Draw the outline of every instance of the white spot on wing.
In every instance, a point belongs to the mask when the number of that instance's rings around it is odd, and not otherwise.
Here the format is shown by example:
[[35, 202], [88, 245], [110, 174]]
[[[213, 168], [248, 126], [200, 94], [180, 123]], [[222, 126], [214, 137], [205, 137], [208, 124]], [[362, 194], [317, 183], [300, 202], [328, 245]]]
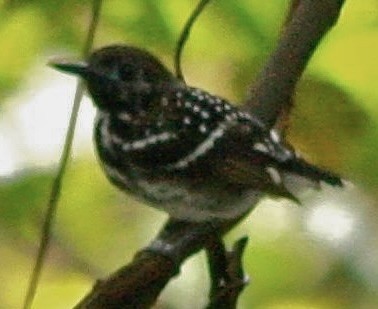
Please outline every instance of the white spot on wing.
[[267, 167], [266, 170], [269, 175], [274, 183], [277, 184], [281, 184], [282, 180], [280, 175], [278, 171], [276, 171], [278, 170], [272, 167]]
[[202, 133], [206, 133], [207, 132], [207, 128], [205, 124], [201, 124], [199, 127], [200, 132]]
[[230, 111], [232, 109], [230, 105], [229, 104], [225, 104], [224, 107], [224, 108], [226, 111]]
[[186, 168], [189, 164], [190, 163], [194, 161], [201, 156], [202, 156], [208, 152], [208, 151], [214, 147], [214, 144], [216, 140], [222, 137], [226, 129], [225, 125], [224, 124], [220, 124], [216, 129], [212, 131], [210, 135], [201, 143], [199, 144], [193, 152], [181, 159], [175, 163], [169, 164], [165, 167], [169, 170], [176, 169], [181, 169]]
[[190, 125], [191, 123], [191, 118], [187, 116], [185, 116], [183, 120], [183, 123], [187, 125]]
[[148, 140], [147, 139], [143, 139], [143, 140], [134, 141], [131, 145], [132, 149], [138, 150], [136, 149], [142, 149], [146, 147], [148, 143]]
[[265, 144], [261, 143], [257, 142], [259, 143], [256, 143], [253, 145], [253, 149], [257, 151], [264, 152], [262, 153], [267, 153], [269, 151], [267, 146]]
[[221, 111], [222, 113], [222, 106], [218, 105], [215, 107], [216, 112], [220, 113]]
[[209, 112], [205, 111], [201, 111], [201, 117], [204, 119], [208, 119], [210, 116]]
[[239, 116], [243, 119], [251, 120], [253, 119], [251, 115], [245, 112], [243, 112], [239, 111]]
[[176, 137], [176, 134], [167, 132], [163, 132], [165, 133], [162, 133], [158, 135], [157, 136], [158, 141], [162, 142], [165, 141], [169, 140]]
[[176, 134], [168, 132], [163, 132], [163, 133], [152, 135], [144, 139], [142, 139], [123, 144], [122, 146], [122, 150], [126, 152], [132, 150], [139, 150], [158, 143], [159, 142], [163, 142], [177, 138]]
[[108, 129], [109, 125], [109, 117], [105, 116], [101, 125], [100, 134], [101, 134], [102, 142], [106, 147], [110, 147], [111, 143], [111, 136]]
[[123, 143], [125, 141], [122, 138], [113, 133], [112, 135], [111, 133], [111, 138], [112, 142], [119, 145]]
[[185, 101], [184, 106], [187, 108], [191, 108], [192, 107], [192, 103], [189, 101]]
[[117, 116], [118, 119], [125, 122], [129, 122], [133, 119], [132, 118], [130, 114], [126, 112], [121, 112], [123, 113], [118, 113]]
[[132, 143], [127, 143], [123, 145], [122, 146], [122, 150], [126, 152], [131, 150], [132, 149], [131, 145], [132, 147]]
[[147, 140], [147, 143], [150, 144], [155, 144], [158, 140], [157, 136], [155, 135], [150, 136]]
[[168, 107], [169, 102], [167, 98], [166, 97], [162, 97], [161, 102], [162, 106], [166, 107], [167, 105]]
[[208, 99], [208, 103], [211, 105], [215, 104], [216, 103], [213, 97], [209, 97]]
[[273, 142], [278, 143], [279, 143], [281, 139], [279, 134], [276, 130], [272, 129], [271, 131], [270, 129], [270, 136]]

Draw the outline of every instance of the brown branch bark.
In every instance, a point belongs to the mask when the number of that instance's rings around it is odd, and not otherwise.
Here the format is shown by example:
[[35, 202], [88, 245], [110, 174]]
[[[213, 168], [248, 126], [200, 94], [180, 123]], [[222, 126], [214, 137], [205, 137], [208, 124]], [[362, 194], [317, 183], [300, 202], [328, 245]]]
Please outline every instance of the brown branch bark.
[[[211, 250], [211, 243], [214, 239], [214, 235], [220, 237], [236, 225], [242, 218], [228, 222], [195, 224], [170, 220], [165, 226], [149, 247], [136, 254], [132, 262], [128, 265], [123, 267], [104, 281], [98, 282], [90, 293], [75, 307], [76, 309], [91, 308], [148, 308], [155, 302], [159, 294], [172, 277], [178, 274], [180, 266], [185, 259], [204, 248]], [[250, 112], [257, 115], [270, 127], [274, 126], [281, 117], [289, 112], [292, 105], [292, 99], [295, 87], [315, 49], [318, 45], [321, 39], [336, 22], [343, 4], [345, 0], [294, 0], [277, 46], [261, 72], [251, 90], [245, 106]], [[209, 309], [214, 304], [228, 303], [230, 308], [235, 307], [237, 298], [244, 285], [226, 290], [210, 302]], [[234, 249], [235, 257], [227, 260], [225, 268], [234, 269], [234, 274], [240, 273], [236, 278], [242, 278], [241, 256], [243, 249]], [[217, 292], [217, 288], [213, 286], [213, 295]], [[220, 274], [213, 277], [219, 278]]]
[[168, 282], [176, 273], [176, 269], [174, 263], [169, 259], [161, 255], [148, 251], [142, 251], [137, 254], [132, 262], [128, 265], [123, 267], [104, 281], [98, 281], [89, 295], [78, 304], [75, 308], [91, 308], [95, 309], [106, 308], [149, 308], [154, 304], [160, 292]]
[[251, 88], [249, 96], [245, 104], [246, 109], [258, 117], [269, 127], [273, 127], [281, 116], [287, 115], [292, 107], [293, 97], [296, 85], [304, 70], [310, 58], [314, 52], [320, 41], [328, 31], [336, 22], [340, 13], [344, 0], [295, 0], [292, 5], [288, 20], [282, 32], [276, 48], [272, 54]]
[[248, 238], [244, 237], [235, 243], [231, 251], [226, 251], [226, 250], [222, 242], [220, 241], [212, 248], [207, 248], [212, 286], [210, 290], [210, 302], [206, 309], [229, 309], [236, 308], [239, 296], [248, 282], [243, 269], [242, 260], [243, 254], [247, 244]]
[[228, 231], [239, 222], [242, 218], [231, 221], [214, 223], [192, 223], [170, 220], [167, 223], [159, 234], [148, 247], [136, 254], [133, 260], [130, 264], [123, 267], [104, 281], [100, 281], [94, 286], [92, 290], [74, 309], [119, 308], [149, 308], [154, 304], [159, 294], [172, 277], [176, 276], [179, 272], [180, 266], [185, 259], [202, 249], [211, 245], [214, 240], [214, 234], [219, 237]]

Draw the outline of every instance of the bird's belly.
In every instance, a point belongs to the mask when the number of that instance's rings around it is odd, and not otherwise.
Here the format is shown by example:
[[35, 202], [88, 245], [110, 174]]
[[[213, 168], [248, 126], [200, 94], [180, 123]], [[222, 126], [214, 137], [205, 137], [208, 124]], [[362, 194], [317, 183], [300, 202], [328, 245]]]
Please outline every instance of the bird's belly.
[[207, 221], [217, 219], [233, 219], [245, 213], [255, 205], [261, 196], [261, 193], [250, 189], [236, 192], [232, 190], [224, 190], [224, 187], [218, 188], [214, 185], [209, 189], [205, 187], [194, 187], [186, 185], [181, 182], [176, 183], [161, 181], [152, 181], [142, 179], [137, 182], [137, 188], [136, 196], [143, 196], [144, 201], [153, 207], [161, 209], [169, 213], [171, 217], [182, 220], [189, 221]]
[[230, 185], [213, 180], [211, 184], [205, 182], [194, 185], [179, 178], [166, 179], [139, 172], [137, 169], [131, 167], [120, 170], [117, 167], [103, 164], [103, 167], [108, 178], [123, 191], [129, 193], [137, 199], [155, 208], [161, 209], [165, 211], [175, 218], [187, 221], [207, 221], [215, 219], [233, 219], [245, 213], [254, 207], [263, 194], [259, 191], [253, 190], [249, 188], [236, 188]]

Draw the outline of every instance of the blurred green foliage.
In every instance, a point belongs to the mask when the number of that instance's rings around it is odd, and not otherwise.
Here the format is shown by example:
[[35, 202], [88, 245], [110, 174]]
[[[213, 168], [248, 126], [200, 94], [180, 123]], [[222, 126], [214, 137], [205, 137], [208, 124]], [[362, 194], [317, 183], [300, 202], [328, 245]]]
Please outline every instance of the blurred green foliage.
[[[239, 227], [229, 237], [230, 241], [245, 233], [252, 236], [245, 258], [246, 271], [251, 275], [251, 282], [241, 297], [240, 308], [296, 309], [309, 308], [378, 308], [378, 254], [376, 243], [378, 236], [377, 216], [378, 154], [378, 2], [374, 0], [347, 1], [339, 23], [320, 45], [299, 85], [288, 137], [313, 162], [332, 168], [358, 185], [360, 189], [346, 189], [347, 193], [325, 191], [305, 200], [305, 209], [275, 203], [272, 207], [267, 200]], [[147, 244], [163, 223], [166, 215], [139, 204], [115, 189], [106, 181], [92, 153], [88, 151], [71, 164], [65, 179], [54, 235], [53, 245], [37, 296], [35, 308], [71, 308], [98, 277], [104, 276], [129, 261], [137, 250]], [[187, 81], [237, 102], [244, 99], [248, 86], [256, 75], [275, 44], [289, 1], [220, 0], [212, 3], [198, 20], [184, 53], [183, 66]], [[18, 109], [8, 104], [11, 98], [19, 95], [30, 80], [40, 83], [44, 76], [35, 75], [51, 54], [65, 54], [78, 55], [86, 34], [91, 2], [67, 0], [62, 1], [2, 0], [0, 4], [0, 114], [4, 108]], [[0, 281], [0, 308], [17, 308], [21, 302], [36, 251], [40, 227], [50, 184], [55, 166], [45, 169], [30, 167], [0, 180]], [[155, 53], [171, 68], [175, 43], [182, 27], [194, 5], [194, 1], [107, 0], [104, 5], [95, 45], [100, 46], [117, 42], [125, 42], [146, 48]], [[198, 308], [206, 303], [207, 276], [204, 257], [200, 256], [186, 266], [179, 280], [168, 287], [158, 304], [157, 308]], [[319, 195], [324, 204], [347, 209], [355, 221], [355, 229], [342, 244], [320, 240], [307, 229], [306, 221], [319, 201]]]

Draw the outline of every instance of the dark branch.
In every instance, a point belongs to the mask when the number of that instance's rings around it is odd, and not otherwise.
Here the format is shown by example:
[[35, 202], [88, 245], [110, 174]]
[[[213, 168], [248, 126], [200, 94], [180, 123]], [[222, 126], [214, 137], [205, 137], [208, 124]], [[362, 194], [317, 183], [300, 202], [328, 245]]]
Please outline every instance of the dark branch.
[[210, 248], [207, 249], [210, 267], [212, 286], [210, 293], [210, 302], [206, 309], [219, 309], [217, 308], [229, 309], [236, 308], [238, 297], [248, 282], [247, 283], [242, 264], [242, 257], [247, 244], [248, 237], [242, 238], [234, 244], [232, 251], [227, 252], [224, 247], [222, 242], [220, 240], [210, 251]]
[[172, 277], [176, 276], [179, 272], [179, 268], [185, 259], [202, 249], [209, 246], [214, 240], [214, 235], [218, 235], [219, 237], [228, 231], [239, 222], [242, 218], [233, 221], [217, 223], [191, 223], [171, 220], [165, 225], [160, 233], [147, 248], [136, 254], [132, 262], [128, 265], [123, 267], [104, 281], [97, 282], [93, 289], [74, 309], [80, 309], [89, 308], [93, 309], [100, 308], [148, 308], [153, 305], [161, 291]]
[[80, 309], [88, 308], [95, 309], [105, 308], [109, 309], [114, 308], [148, 308], [153, 305], [161, 291], [172, 277], [177, 274], [175, 264], [169, 259], [162, 255], [147, 251], [142, 251], [137, 254], [132, 262], [128, 265], [123, 267], [104, 281], [97, 282], [90, 294], [78, 304], [75, 308]]
[[281, 116], [288, 114], [292, 106], [292, 100], [296, 85], [314, 51], [322, 38], [327, 32], [336, 22], [340, 13], [344, 0], [303, 0], [299, 1], [294, 1], [289, 16], [288, 20], [279, 40], [277, 47], [270, 57], [256, 81], [251, 89], [248, 99], [245, 105], [250, 112], [259, 117], [269, 127], [274, 126]]

